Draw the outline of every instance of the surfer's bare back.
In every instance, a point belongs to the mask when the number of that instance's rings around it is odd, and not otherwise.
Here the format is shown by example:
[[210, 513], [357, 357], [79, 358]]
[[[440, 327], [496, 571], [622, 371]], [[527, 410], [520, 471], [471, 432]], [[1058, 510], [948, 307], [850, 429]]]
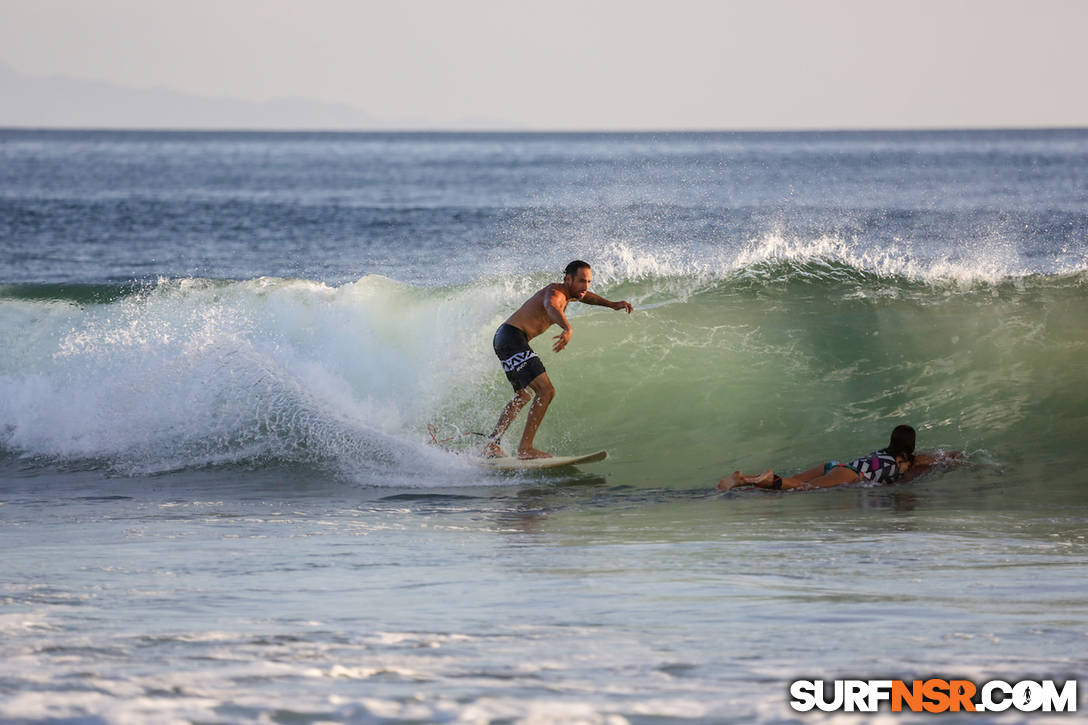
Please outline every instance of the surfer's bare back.
[[560, 325], [561, 333], [554, 338], [553, 351], [558, 353], [566, 347], [572, 335], [572, 328], [565, 314], [568, 303], [574, 301], [630, 312], [634, 309], [627, 301], [612, 302], [588, 291], [593, 276], [589, 263], [576, 259], [565, 267], [563, 282], [550, 284], [535, 293], [498, 328], [494, 337], [494, 349], [515, 392], [515, 396], [505, 407], [484, 449], [484, 455], [491, 457], [504, 456], [499, 444], [501, 438], [520, 411], [530, 400], [530, 388], [535, 393], [517, 452], [518, 457], [525, 459], [551, 457], [533, 447], [534, 438], [555, 392], [541, 360], [529, 346], [529, 340], [543, 333], [553, 324]]

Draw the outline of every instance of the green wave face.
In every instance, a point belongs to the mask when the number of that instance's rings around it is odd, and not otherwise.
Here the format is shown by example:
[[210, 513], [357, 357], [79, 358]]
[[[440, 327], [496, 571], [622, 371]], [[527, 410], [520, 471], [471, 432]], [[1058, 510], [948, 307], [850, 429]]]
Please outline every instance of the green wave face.
[[[647, 480], [666, 474], [656, 461], [677, 462], [693, 476], [700, 467], [708, 477], [723, 469], [801, 468], [823, 460], [853, 457], [885, 444], [892, 426], [906, 421], [919, 429], [921, 447], [984, 449], [1003, 461], [1066, 458], [1078, 448], [1088, 401], [1084, 384], [1088, 363], [1084, 277], [1008, 281], [998, 285], [936, 286], [839, 270], [831, 275], [775, 274], [770, 281], [741, 278], [720, 282], [681, 301], [644, 310], [630, 324], [598, 313], [586, 318], [579, 346], [566, 365], [556, 358], [552, 379], [578, 399], [554, 404], [575, 418], [573, 439], [598, 442], [604, 430], [606, 447], [637, 441], [632, 447], [645, 462]], [[584, 420], [572, 409], [577, 405], [588, 411]]]
[[79, 305], [90, 304], [105, 304], [113, 302], [148, 288], [149, 285], [138, 283], [115, 284], [75, 283], [52, 284], [46, 283], [34, 284], [26, 283], [24, 284], [0, 284], [0, 300], [46, 301], [65, 302]]
[[[960, 282], [878, 274], [837, 262], [771, 260], [711, 275], [685, 274], [606, 278], [596, 291], [635, 304], [634, 315], [580, 305], [569, 308], [575, 335], [565, 352], [552, 353], [550, 332], [533, 341], [559, 391], [536, 442], [561, 454], [609, 449], [608, 475], [629, 485], [702, 488], [733, 470], [798, 469], [824, 460], [854, 457], [884, 444], [892, 426], [907, 421], [919, 430], [919, 447], [967, 449], [985, 462], [1061, 472], [1075, 466], [1088, 408], [1088, 298], [1085, 273]], [[0, 291], [0, 330], [10, 343], [0, 355], [0, 444], [9, 455], [98, 462], [125, 472], [246, 462], [299, 463], [329, 467], [373, 484], [397, 477], [425, 458], [433, 482], [453, 463], [427, 446], [429, 424], [445, 434], [489, 430], [511, 392], [490, 350], [491, 333], [520, 301], [548, 279], [532, 276], [447, 287], [415, 287], [372, 276], [338, 288], [303, 280], [177, 280], [139, 287], [7, 287]]]

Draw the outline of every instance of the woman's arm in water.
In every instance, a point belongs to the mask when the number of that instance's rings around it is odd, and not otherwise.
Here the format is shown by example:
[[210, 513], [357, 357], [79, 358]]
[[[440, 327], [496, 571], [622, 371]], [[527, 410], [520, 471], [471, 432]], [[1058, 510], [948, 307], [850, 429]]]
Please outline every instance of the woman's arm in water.
[[916, 453], [914, 457], [914, 466], [920, 466], [945, 465], [966, 465], [962, 451], [943, 451], [939, 450], [937, 451], [922, 453]]

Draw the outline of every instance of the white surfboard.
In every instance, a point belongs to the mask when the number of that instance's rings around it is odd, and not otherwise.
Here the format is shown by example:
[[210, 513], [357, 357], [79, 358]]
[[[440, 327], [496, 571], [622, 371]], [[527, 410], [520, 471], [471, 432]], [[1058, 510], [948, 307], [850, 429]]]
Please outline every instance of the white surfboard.
[[515, 457], [483, 458], [475, 459], [477, 463], [482, 466], [499, 470], [536, 470], [576, 465], [601, 461], [607, 457], [607, 451], [602, 450], [594, 453], [572, 456], [556, 456], [548, 458], [522, 459]]

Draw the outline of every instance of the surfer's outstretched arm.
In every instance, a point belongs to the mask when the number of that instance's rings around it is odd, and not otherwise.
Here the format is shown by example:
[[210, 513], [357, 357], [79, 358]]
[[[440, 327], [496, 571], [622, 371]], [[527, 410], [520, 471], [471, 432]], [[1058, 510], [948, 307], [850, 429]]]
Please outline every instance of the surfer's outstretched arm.
[[633, 306], [626, 301], [620, 301], [614, 302], [587, 291], [583, 297], [579, 301], [585, 304], [608, 307], [615, 310], [624, 310], [630, 314], [633, 310]]

